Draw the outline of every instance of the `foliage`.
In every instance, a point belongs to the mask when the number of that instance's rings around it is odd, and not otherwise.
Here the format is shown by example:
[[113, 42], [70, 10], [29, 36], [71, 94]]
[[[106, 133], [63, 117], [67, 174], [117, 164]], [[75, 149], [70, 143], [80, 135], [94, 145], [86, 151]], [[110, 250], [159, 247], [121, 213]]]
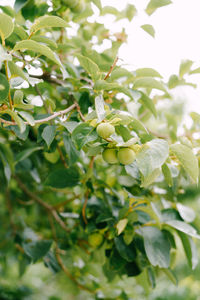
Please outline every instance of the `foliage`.
[[[186, 76], [198, 73], [199, 69], [192, 70], [193, 62], [188, 60], [181, 64], [179, 74], [172, 75], [167, 83], [163, 81], [162, 77], [155, 69], [143, 68], [130, 72], [124, 68], [117, 56], [119, 48], [127, 39], [124, 31], [112, 34], [98, 21], [89, 22], [88, 17], [93, 16], [94, 7], [98, 8], [100, 16], [111, 14], [118, 20], [126, 17], [130, 22], [137, 12], [135, 5], [130, 4], [121, 12], [113, 7], [102, 7], [101, 1], [77, 0], [28, 1], [16, 0], [14, 8], [1, 6], [0, 21], [0, 105], [0, 177], [1, 181], [0, 200], [0, 232], [1, 236], [0, 249], [1, 275], [12, 282], [14, 275], [9, 272], [10, 265], [18, 266], [19, 282], [34, 264], [41, 266], [41, 262], [64, 283], [59, 294], [48, 295], [50, 299], [65, 299], [66, 295], [77, 295], [78, 299], [134, 299], [131, 280], [135, 277], [137, 284], [142, 286], [146, 294], [156, 286], [156, 281], [165, 274], [176, 285], [177, 279], [174, 270], [175, 255], [179, 256], [181, 242], [190, 268], [194, 270], [199, 262], [195, 241], [200, 238], [198, 216], [192, 208], [186, 205], [187, 199], [198, 197], [199, 163], [199, 139], [193, 134], [198, 132], [200, 115], [195, 112], [190, 114], [194, 124], [189, 131], [184, 125], [180, 137], [179, 130], [182, 117], [181, 107], [173, 98], [173, 89], [178, 85], [193, 85], [185, 80]], [[34, 293], [31, 286], [7, 287], [7, 282], [1, 282], [0, 299], [24, 299]], [[150, 16], [157, 8], [170, 4], [172, 1], [151, 1], [147, 4], [146, 13]], [[112, 47], [100, 51], [96, 50], [104, 40], [109, 40]], [[142, 28], [154, 37], [155, 31], [151, 24], [145, 24]], [[76, 34], [70, 34], [70, 28], [77, 28]]]

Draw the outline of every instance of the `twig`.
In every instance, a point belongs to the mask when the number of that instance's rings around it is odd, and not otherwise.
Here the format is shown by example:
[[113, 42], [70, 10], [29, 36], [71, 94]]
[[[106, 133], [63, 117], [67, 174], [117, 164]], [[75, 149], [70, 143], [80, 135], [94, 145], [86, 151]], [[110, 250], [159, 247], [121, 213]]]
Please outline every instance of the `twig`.
[[75, 196], [62, 202], [63, 203], [59, 203], [52, 206], [56, 209], [60, 209], [58, 208], [62, 207], [67, 204], [71, 202], [81, 196], [79, 195], [75, 195]]
[[83, 122], [86, 122], [86, 120], [82, 113], [80, 109], [80, 107], [77, 102], [75, 102], [77, 110]]
[[15, 175], [13, 176], [18, 183], [19, 186], [29, 197], [42, 206], [53, 216], [56, 221], [64, 231], [65, 230], [68, 234], [70, 231], [66, 226], [65, 224], [59, 216], [54, 207], [53, 207], [45, 202], [36, 195], [29, 190], [19, 178]]
[[116, 57], [113, 63], [108, 72], [104, 78], [105, 81], [110, 75], [116, 65], [117, 62], [119, 58], [117, 57]]
[[[35, 124], [37, 124], [44, 123], [56, 118], [56, 117], [61, 116], [65, 114], [66, 114], [78, 106], [77, 105], [76, 103], [74, 104], [73, 104], [69, 107], [63, 110], [57, 112], [43, 119], [37, 120], [35, 120]], [[8, 125], [17, 125], [17, 123], [12, 121], [8, 121], [4, 119], [0, 118], [0, 123], [4, 123]], [[26, 124], [28, 124], [28, 122], [23, 122]], [[6, 114], [6, 111], [5, 112]]]

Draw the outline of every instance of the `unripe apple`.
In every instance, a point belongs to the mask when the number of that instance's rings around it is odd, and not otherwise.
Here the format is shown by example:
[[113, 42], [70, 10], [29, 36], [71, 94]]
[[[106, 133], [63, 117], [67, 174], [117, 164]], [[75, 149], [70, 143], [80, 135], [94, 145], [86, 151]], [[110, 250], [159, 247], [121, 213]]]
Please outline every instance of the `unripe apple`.
[[71, 9], [72, 12], [75, 13], [81, 13], [85, 8], [85, 4], [84, 0], [78, 0], [80, 1], [76, 4], [78, 5], [73, 6]]
[[95, 248], [99, 247], [102, 243], [103, 242], [103, 238], [102, 234], [101, 234], [97, 232], [90, 234], [88, 238], [88, 242], [90, 246]]
[[132, 149], [128, 148], [121, 148], [118, 153], [118, 159], [121, 164], [127, 165], [132, 163], [135, 159], [136, 154], [135, 153]]
[[111, 135], [115, 133], [115, 129], [114, 126], [108, 123], [102, 123], [98, 125], [97, 128], [97, 132], [99, 136], [105, 139], [109, 138], [110, 136]]
[[67, 6], [71, 8], [75, 7], [77, 4], [78, 6], [79, 0], [61, 0], [61, 2], [62, 4]]
[[113, 164], [118, 163], [117, 153], [115, 149], [105, 149], [102, 154], [104, 160], [110, 164]]

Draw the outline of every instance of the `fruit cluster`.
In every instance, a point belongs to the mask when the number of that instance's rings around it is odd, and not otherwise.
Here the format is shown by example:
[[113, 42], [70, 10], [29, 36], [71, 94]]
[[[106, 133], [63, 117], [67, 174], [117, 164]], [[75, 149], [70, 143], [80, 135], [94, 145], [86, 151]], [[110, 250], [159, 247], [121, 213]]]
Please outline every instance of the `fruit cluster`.
[[74, 13], [81, 13], [85, 8], [85, 1], [83, 0], [61, 0], [61, 4], [70, 8], [70, 10]]
[[[110, 164], [113, 164], [120, 163], [124, 165], [126, 165], [130, 164], [135, 160], [136, 154], [134, 150], [128, 147], [122, 147], [118, 148], [114, 147], [116, 148], [107, 148], [103, 151], [102, 155], [104, 160]], [[104, 139], [108, 139], [111, 135], [115, 133], [115, 128], [112, 124], [103, 122], [98, 125], [96, 129], [98, 134], [98, 135]]]

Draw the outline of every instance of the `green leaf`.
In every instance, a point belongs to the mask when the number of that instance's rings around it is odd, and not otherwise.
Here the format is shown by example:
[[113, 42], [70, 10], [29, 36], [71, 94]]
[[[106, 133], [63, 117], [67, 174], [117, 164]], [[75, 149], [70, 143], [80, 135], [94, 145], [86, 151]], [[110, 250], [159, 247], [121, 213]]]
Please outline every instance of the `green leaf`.
[[199, 67], [195, 69], [190, 71], [189, 72], [190, 75], [195, 74], [196, 74], [200, 73], [200, 67]]
[[76, 186], [79, 182], [80, 176], [78, 170], [74, 167], [70, 167], [72, 168], [64, 169], [59, 169], [51, 172], [48, 176], [45, 181], [45, 185], [53, 188], [60, 189]]
[[101, 15], [112, 14], [116, 16], [119, 16], [120, 14], [120, 12], [115, 8], [111, 6], [105, 6], [102, 8]]
[[19, 38], [23, 40], [28, 39], [28, 35], [27, 33], [22, 26], [16, 25], [14, 27], [13, 33], [17, 34]]
[[89, 74], [94, 81], [96, 81], [101, 78], [101, 75], [98, 65], [92, 61], [92, 60], [87, 57], [83, 56], [79, 54], [76, 54], [76, 58], [77, 57], [79, 61], [81, 66], [85, 69], [88, 74], [89, 72]]
[[127, 223], [128, 223], [128, 219], [126, 217], [125, 219], [121, 219], [117, 224], [116, 226], [118, 234], [119, 235], [123, 232], [126, 227]]
[[168, 5], [172, 3], [170, 0], [151, 0], [148, 4], [145, 10], [148, 15], [149, 15], [153, 14], [156, 10], [157, 9], [164, 6]]
[[76, 148], [69, 134], [65, 132], [64, 134], [63, 132], [63, 138], [65, 150], [68, 156], [69, 165], [73, 165], [78, 159], [80, 155], [79, 151]]
[[141, 187], [147, 187], [155, 181], [157, 177], [161, 174], [161, 170], [158, 168], [156, 169], [154, 169], [151, 174], [148, 175], [143, 178], [141, 183]]
[[129, 3], [125, 9], [125, 14], [128, 20], [131, 22], [134, 16], [136, 16], [137, 12], [137, 10], [135, 6], [131, 4], [130, 5]]
[[17, 66], [14, 62], [10, 61], [9, 60], [8, 65], [11, 76], [11, 78], [18, 77], [18, 76], [25, 80], [25, 81], [29, 82], [28, 78], [26, 76], [20, 67]]
[[12, 18], [6, 14], [2, 13], [0, 13], [0, 36], [2, 40], [3, 41], [10, 36], [13, 31], [14, 27], [14, 25], [12, 21]]
[[30, 257], [32, 258], [34, 262], [46, 255], [48, 251], [49, 251], [52, 244], [52, 241], [48, 240], [43, 240], [39, 241], [36, 241], [28, 243], [23, 243], [23, 246], [22, 244], [25, 253]]
[[18, 42], [13, 49], [13, 51], [16, 51], [21, 50], [19, 51], [25, 50], [29, 50], [38, 53], [47, 57], [55, 63], [59, 65], [60, 66], [62, 66], [60, 62], [56, 56], [55, 56], [53, 51], [48, 47], [37, 42], [32, 40], [25, 40]]
[[102, 9], [101, 0], [90, 0], [99, 8], [100, 12]]
[[97, 139], [98, 137], [98, 135], [95, 130], [94, 127], [87, 125], [89, 124], [83, 123], [81, 124], [80, 124], [73, 130], [72, 134], [72, 138], [77, 146], [78, 150], [80, 150], [83, 146], [89, 142], [91, 142]]
[[183, 233], [179, 231], [178, 233], [181, 239], [185, 253], [188, 263], [188, 264], [193, 271], [196, 267], [198, 263], [198, 253], [195, 244], [192, 239], [192, 238]]
[[161, 82], [158, 81], [153, 78], [147, 77], [142, 77], [144, 78], [139, 78], [134, 81], [134, 85], [133, 88], [136, 89], [141, 88], [156, 89], [166, 92], [166, 90], [164, 86]]
[[14, 120], [19, 127], [20, 131], [20, 133], [22, 133], [26, 130], [26, 126], [22, 119], [18, 116], [16, 112], [9, 109], [5, 110], [4, 109], [4, 113], [6, 113], [10, 115], [13, 120]]
[[21, 111], [17, 113], [19, 114], [19, 115], [29, 123], [27, 124], [31, 124], [29, 125], [33, 126], [35, 125], [35, 121], [32, 115], [27, 112]]
[[194, 228], [190, 225], [182, 221], [176, 220], [171, 220], [164, 223], [190, 236], [200, 239], [200, 235], [198, 235], [198, 234], [195, 228]]
[[23, 101], [23, 97], [24, 95], [22, 91], [20, 90], [16, 90], [14, 94], [14, 96], [13, 100], [14, 104], [18, 104], [22, 102]]
[[132, 134], [131, 136], [129, 129], [128, 131], [127, 127], [124, 126], [120, 124], [121, 125], [117, 125], [115, 128], [116, 133], [119, 135], [121, 135], [122, 139], [123, 137], [124, 142], [126, 142], [132, 138]]
[[51, 39], [47, 38], [48, 37], [37, 35], [35, 35], [31, 37], [31, 40], [33, 40], [37, 42], [45, 44], [50, 47], [50, 48], [54, 50], [58, 47], [56, 43]]
[[105, 104], [104, 101], [102, 94], [101, 94], [95, 97], [95, 108], [98, 119], [98, 122], [100, 122], [105, 118], [106, 114], [104, 107]]
[[162, 78], [162, 76], [155, 70], [151, 68], [140, 68], [135, 71], [137, 77], [155, 77]]
[[193, 63], [193, 61], [189, 60], [184, 60], [183, 62], [182, 60], [179, 70], [179, 75], [180, 79], [182, 79], [184, 75], [190, 72], [191, 67]]
[[5, 75], [1, 73], [0, 74], [0, 103], [3, 103], [6, 98], [8, 97], [9, 90], [10, 86], [9, 88], [9, 83]]
[[146, 95], [144, 93], [140, 92], [141, 94], [141, 98], [139, 99], [139, 103], [140, 102], [149, 109], [152, 114], [153, 114], [156, 119], [157, 116], [157, 112], [156, 110], [153, 102], [152, 99], [151, 99]]
[[112, 90], [115, 91], [123, 93], [130, 97], [132, 99], [133, 99], [133, 95], [131, 94], [131, 90], [130, 90], [127, 88], [117, 83], [111, 83], [107, 82], [104, 80], [98, 80], [94, 85], [94, 90], [99, 91], [103, 90], [108, 91]]
[[136, 256], [136, 250], [134, 244], [134, 243], [129, 244], [131, 245], [126, 245], [123, 239], [122, 235], [115, 238], [114, 237], [114, 241], [116, 248], [122, 258], [123, 257], [126, 261], [130, 262], [135, 260]]
[[55, 137], [56, 133], [56, 126], [54, 125], [47, 125], [44, 129], [41, 135], [42, 137], [45, 141], [48, 147], [49, 148]]
[[153, 37], [155, 37], [155, 31], [153, 26], [149, 24], [145, 24], [140, 27], [146, 32]]
[[158, 228], [149, 226], [141, 228], [141, 232], [144, 239], [144, 243], [145, 251], [150, 262], [153, 266], [158, 266], [161, 268], [168, 268], [170, 263], [170, 244], [168, 239], [164, 232], [160, 231]]
[[170, 188], [173, 184], [173, 180], [172, 177], [171, 172], [167, 164], [165, 162], [162, 166], [162, 170], [165, 180], [167, 183]]
[[6, 49], [4, 49], [0, 44], [0, 68], [3, 61], [4, 63], [5, 59], [7, 61], [11, 61], [12, 60], [12, 56], [11, 55], [7, 53]]
[[180, 203], [177, 203], [176, 206], [179, 213], [183, 220], [190, 223], [191, 222], [193, 222], [196, 216], [195, 217], [195, 213], [193, 209], [184, 205]]
[[132, 122], [129, 123], [129, 125], [134, 131], [138, 132], [142, 131], [140, 132], [143, 132], [147, 133], [147, 130], [140, 120], [139, 120], [135, 118], [131, 118], [133, 119]]
[[16, 12], [20, 11], [30, 0], [15, 0], [14, 8]]
[[199, 171], [198, 160], [196, 156], [193, 153], [192, 149], [184, 145], [180, 144], [174, 144], [170, 146], [170, 148], [171, 152], [176, 156], [185, 170], [191, 177], [194, 181], [196, 184], [198, 181]]
[[25, 159], [31, 155], [35, 152], [42, 149], [42, 147], [36, 147], [32, 148], [29, 148], [24, 150], [16, 155], [15, 164], [16, 164], [21, 161]]
[[0, 160], [1, 160], [3, 164], [4, 172], [6, 179], [9, 183], [11, 176], [12, 171], [11, 173], [11, 168], [8, 162], [7, 158], [1, 149], [0, 150]]
[[39, 30], [43, 28], [56, 27], [69, 27], [68, 23], [61, 18], [57, 16], [50, 16], [46, 15], [37, 19], [30, 29], [31, 34], [32, 33], [36, 33]]
[[165, 140], [159, 139], [154, 139], [144, 145], [141, 151], [136, 155], [136, 159], [138, 166], [139, 170], [140, 170], [144, 177], [148, 176], [156, 169], [161, 167], [164, 163], [168, 157], [169, 153], [169, 148], [168, 144]]
[[176, 285], [178, 284], [178, 281], [174, 272], [169, 268], [167, 269], [162, 269], [162, 270], [172, 282], [175, 286]]

